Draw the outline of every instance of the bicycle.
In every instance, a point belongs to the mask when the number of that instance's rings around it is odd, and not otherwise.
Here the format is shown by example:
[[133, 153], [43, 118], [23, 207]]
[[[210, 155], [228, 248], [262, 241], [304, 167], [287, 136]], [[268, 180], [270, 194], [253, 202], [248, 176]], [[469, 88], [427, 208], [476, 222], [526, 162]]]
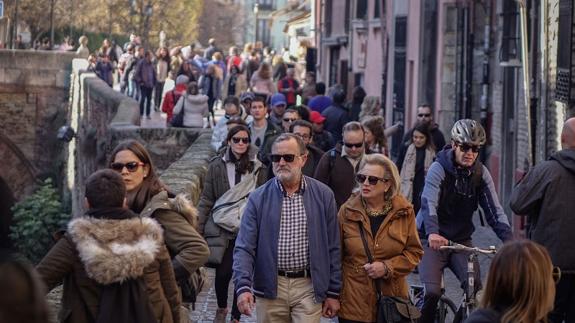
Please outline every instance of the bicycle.
[[[439, 250], [452, 250], [456, 252], [468, 252], [469, 254], [467, 262], [467, 284], [465, 284], [461, 303], [454, 313], [454, 323], [459, 323], [463, 322], [468, 318], [470, 314], [477, 306], [476, 296], [478, 291], [475, 291], [475, 270], [474, 265], [477, 261], [479, 254], [492, 255], [496, 253], [497, 251], [495, 247], [491, 245], [488, 249], [484, 249], [476, 247], [470, 247], [450, 241], [447, 246], [441, 246]], [[443, 304], [454, 304], [446, 295], [442, 295], [442, 300], [440, 300]], [[446, 320], [443, 316], [443, 321], [438, 321], [438, 323], [442, 323]], [[449, 305], [452, 310], [454, 309]]]
[[[434, 322], [439, 323], [445, 323], [448, 315], [455, 316], [457, 311], [457, 307], [455, 303], [445, 294], [445, 288], [443, 276], [442, 275], [441, 286], [441, 296], [438, 302]], [[420, 285], [410, 285], [410, 296], [412, 301], [420, 310], [423, 304], [424, 291], [424, 287]]]

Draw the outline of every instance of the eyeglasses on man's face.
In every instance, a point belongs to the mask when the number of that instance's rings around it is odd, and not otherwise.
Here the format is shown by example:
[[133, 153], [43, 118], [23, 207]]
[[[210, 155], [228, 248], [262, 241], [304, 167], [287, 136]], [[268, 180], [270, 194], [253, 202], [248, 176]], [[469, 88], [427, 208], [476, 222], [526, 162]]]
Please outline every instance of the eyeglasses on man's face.
[[456, 143], [456, 145], [462, 152], [466, 153], [471, 150], [474, 153], [478, 153], [481, 147], [477, 145], [473, 145], [465, 143]]
[[278, 163], [282, 158], [285, 162], [289, 163], [293, 162], [297, 156], [293, 154], [272, 154], [271, 153], [270, 158], [273, 161], [271, 162]]
[[359, 143], [349, 143], [345, 142], [342, 144], [348, 148], [359, 148], [363, 147], [364, 143], [363, 142]]

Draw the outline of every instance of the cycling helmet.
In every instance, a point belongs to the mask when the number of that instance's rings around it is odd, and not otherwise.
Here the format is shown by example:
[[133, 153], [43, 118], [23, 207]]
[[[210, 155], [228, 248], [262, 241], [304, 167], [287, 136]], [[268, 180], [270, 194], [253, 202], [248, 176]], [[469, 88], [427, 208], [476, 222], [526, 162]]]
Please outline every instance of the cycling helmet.
[[451, 131], [451, 139], [456, 142], [470, 144], [479, 146], [485, 144], [486, 140], [486, 134], [484, 129], [481, 124], [474, 120], [470, 119], [461, 119], [456, 122], [453, 127]]

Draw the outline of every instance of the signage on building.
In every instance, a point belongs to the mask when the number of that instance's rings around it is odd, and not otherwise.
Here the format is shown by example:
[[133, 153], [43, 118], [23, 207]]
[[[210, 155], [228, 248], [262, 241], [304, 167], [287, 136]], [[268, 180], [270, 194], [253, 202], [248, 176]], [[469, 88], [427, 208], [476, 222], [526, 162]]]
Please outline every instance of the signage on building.
[[0, 0], [0, 18], [3, 18], [4, 14], [4, 4], [3, 0]]

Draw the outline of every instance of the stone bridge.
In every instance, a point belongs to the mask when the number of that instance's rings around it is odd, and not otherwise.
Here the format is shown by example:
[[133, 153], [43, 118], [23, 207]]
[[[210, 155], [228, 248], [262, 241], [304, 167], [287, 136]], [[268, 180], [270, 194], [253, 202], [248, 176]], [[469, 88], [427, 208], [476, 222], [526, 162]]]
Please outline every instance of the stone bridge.
[[[207, 167], [207, 162], [213, 153], [209, 145], [211, 130], [201, 130], [165, 128], [140, 128], [139, 110], [137, 102], [113, 90], [92, 73], [86, 72], [87, 61], [78, 58], [72, 53], [14, 50], [0, 50], [0, 161], [0, 246], [8, 245], [7, 235], [12, 215], [10, 209], [14, 204], [32, 193], [39, 182], [46, 178], [53, 178], [69, 211], [73, 214], [82, 213], [83, 188], [86, 177], [96, 170], [107, 166], [110, 151], [122, 140], [132, 138], [140, 141], [146, 145], [166, 184], [177, 192], [185, 192], [197, 202]], [[72, 127], [76, 134], [70, 142], [60, 141], [56, 138], [58, 129], [65, 125]]]

